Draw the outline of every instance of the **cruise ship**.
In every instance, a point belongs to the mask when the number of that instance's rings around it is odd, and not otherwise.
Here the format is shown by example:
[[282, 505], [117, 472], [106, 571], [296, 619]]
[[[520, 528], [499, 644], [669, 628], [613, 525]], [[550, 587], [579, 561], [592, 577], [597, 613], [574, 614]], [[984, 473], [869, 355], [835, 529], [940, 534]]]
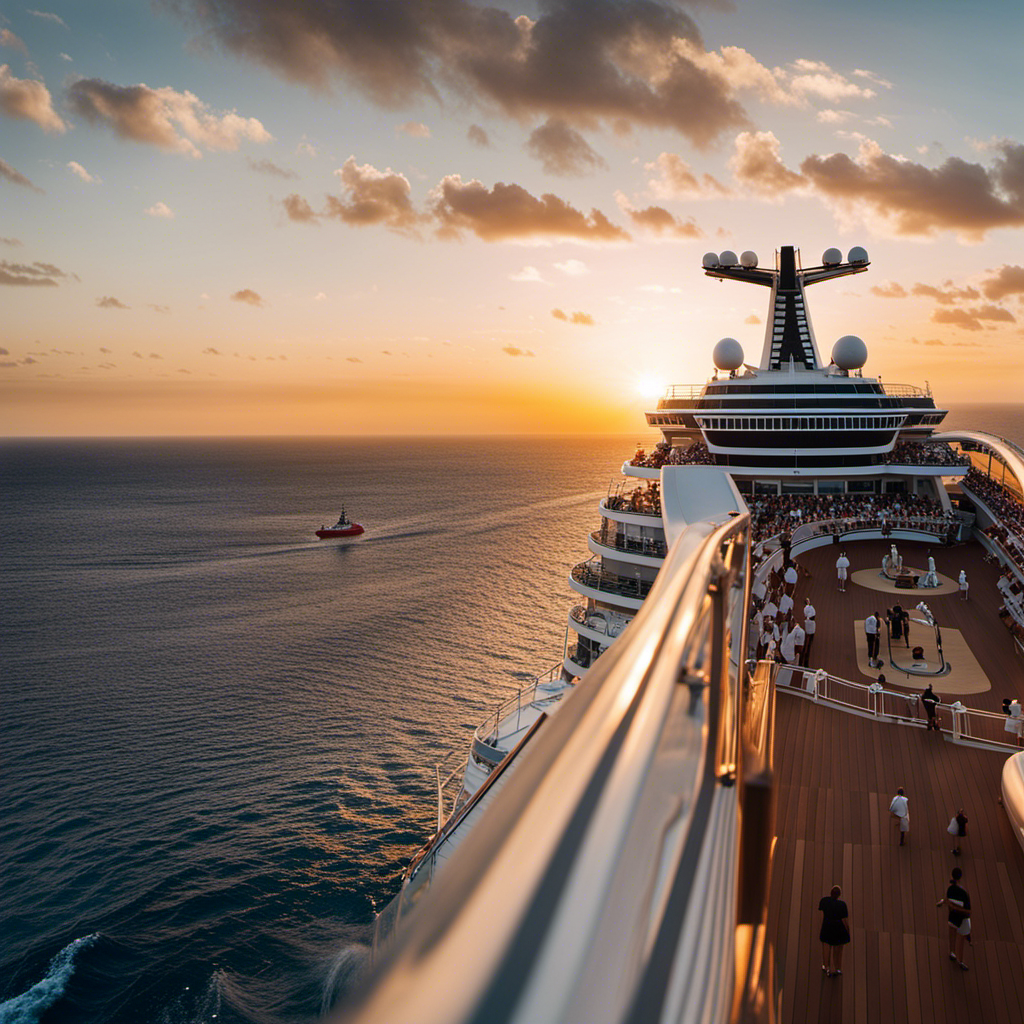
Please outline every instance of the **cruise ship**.
[[[883, 1021], [1024, 1019], [1024, 755], [1020, 751], [1024, 694], [1024, 450], [1004, 438], [974, 430], [942, 430], [945, 414], [927, 386], [891, 384], [867, 373], [868, 347], [857, 335], [842, 336], [824, 358], [809, 317], [807, 288], [870, 268], [865, 249], [827, 249], [818, 264], [804, 267], [799, 249], [783, 245], [766, 268], [752, 251], [707, 253], [701, 269], [711, 278], [767, 288], [768, 313], [760, 358], [753, 364], [733, 337], [713, 345], [711, 376], [701, 385], [671, 387], [645, 417], [661, 438], [623, 462], [621, 482], [599, 504], [600, 525], [586, 538], [590, 557], [571, 568], [568, 583], [578, 600], [568, 612], [564, 657], [479, 724], [467, 754], [437, 768], [437, 831], [413, 858], [398, 894], [375, 922], [373, 975], [347, 1012], [349, 1020], [486, 1021]], [[818, 902], [835, 883], [849, 902], [851, 942], [842, 974], [819, 969]], [[934, 908], [958, 863], [977, 910], [969, 954], [951, 964], [944, 915]], [[890, 824], [889, 802], [899, 786], [907, 789], [913, 826], [903, 847]], [[961, 854], [953, 856], [946, 823], [962, 809], [970, 819]], [[877, 650], [869, 651], [864, 622], [879, 621]], [[939, 701], [934, 715], [919, 696], [929, 685]]]

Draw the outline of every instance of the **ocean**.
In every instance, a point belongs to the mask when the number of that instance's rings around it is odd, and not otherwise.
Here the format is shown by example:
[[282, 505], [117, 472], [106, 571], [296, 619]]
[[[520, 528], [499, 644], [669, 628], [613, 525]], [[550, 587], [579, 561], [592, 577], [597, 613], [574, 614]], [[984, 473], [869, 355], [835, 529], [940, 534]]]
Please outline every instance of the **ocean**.
[[[572, 595], [566, 581], [571, 565], [587, 557], [586, 534], [599, 526], [598, 502], [639, 439], [652, 439], [642, 426], [635, 435], [587, 438], [12, 440], [0, 443], [0, 536], [2, 540], [0, 783], [5, 826], [0, 837], [0, 1023], [312, 1022], [327, 1012], [365, 963], [374, 914], [397, 892], [403, 867], [435, 826], [434, 765], [451, 749], [464, 754], [474, 727], [503, 697], [560, 659]], [[1019, 406], [952, 409], [948, 424], [992, 430], [1024, 444], [1024, 415]], [[317, 541], [312, 531], [335, 522], [341, 503], [368, 531], [352, 541]]]

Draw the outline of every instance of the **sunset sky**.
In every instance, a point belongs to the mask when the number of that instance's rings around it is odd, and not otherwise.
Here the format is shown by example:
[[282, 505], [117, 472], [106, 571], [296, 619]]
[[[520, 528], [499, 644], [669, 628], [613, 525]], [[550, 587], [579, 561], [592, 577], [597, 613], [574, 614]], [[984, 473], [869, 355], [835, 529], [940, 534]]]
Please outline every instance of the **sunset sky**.
[[869, 273], [813, 288], [809, 306], [822, 353], [842, 334], [858, 333], [869, 345], [867, 371], [892, 382], [931, 383], [940, 402], [1024, 401], [1024, 141], [1021, 117], [1023, 12], [1018, 4], [935, 0], [861, 0], [857, 4], [558, 0], [487, 6], [462, 0], [109, 0], [3, 8], [0, 18], [0, 432], [9, 435], [326, 434], [634, 431], [658, 387], [706, 380], [714, 341], [735, 335], [752, 361], [759, 359], [768, 291], [703, 277], [703, 252], [752, 249], [769, 265], [779, 245], [798, 245], [805, 265], [818, 263], [824, 247], [865, 245], [873, 262]]

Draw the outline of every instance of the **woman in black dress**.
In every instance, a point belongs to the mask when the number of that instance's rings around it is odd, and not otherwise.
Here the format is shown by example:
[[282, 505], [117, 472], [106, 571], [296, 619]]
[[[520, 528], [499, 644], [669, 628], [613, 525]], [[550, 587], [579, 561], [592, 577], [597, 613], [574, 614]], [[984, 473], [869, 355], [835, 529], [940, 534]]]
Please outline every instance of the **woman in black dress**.
[[822, 969], [828, 977], [838, 976], [842, 974], [841, 965], [844, 945], [850, 943], [850, 934], [848, 926], [848, 905], [841, 899], [842, 889], [837, 885], [832, 887], [830, 895], [822, 898], [819, 903], [819, 910], [824, 914], [820, 934], [820, 939], [822, 946]]

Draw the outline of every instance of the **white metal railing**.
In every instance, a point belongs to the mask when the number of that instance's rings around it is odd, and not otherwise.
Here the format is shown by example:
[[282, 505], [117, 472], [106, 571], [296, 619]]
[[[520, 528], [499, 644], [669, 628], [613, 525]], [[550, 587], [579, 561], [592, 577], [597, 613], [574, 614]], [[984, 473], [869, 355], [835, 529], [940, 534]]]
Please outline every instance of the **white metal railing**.
[[932, 392], [930, 386], [923, 388], [915, 385], [901, 384], [894, 384], [882, 383], [883, 392], [888, 396], [893, 397], [932, 397]]
[[[820, 669], [804, 669], [793, 666], [783, 666], [778, 677], [778, 691], [796, 693], [820, 703], [887, 721], [896, 721], [921, 727], [926, 727], [927, 718], [917, 694], [888, 690], [876, 683], [866, 684], [843, 679]], [[1006, 730], [1007, 715], [967, 707], [958, 701], [952, 704], [939, 703], [936, 711], [941, 731], [957, 742], [980, 743], [1004, 749], [1018, 749], [1018, 738]], [[788, 682], [786, 676], [787, 667], [790, 671]]]
[[706, 385], [671, 385], [666, 390], [662, 397], [665, 399], [687, 399], [694, 400], [699, 398], [705, 393]]
[[[474, 739], [491, 746], [496, 735], [499, 724], [514, 712], [521, 716], [522, 709], [528, 706], [536, 700], [538, 688], [552, 685], [561, 678], [563, 666], [561, 661], [550, 667], [546, 672], [539, 675], [501, 703], [484, 719], [474, 732]], [[563, 692], [559, 691], [550, 696], [560, 698]], [[517, 720], [517, 731], [519, 725]]]

